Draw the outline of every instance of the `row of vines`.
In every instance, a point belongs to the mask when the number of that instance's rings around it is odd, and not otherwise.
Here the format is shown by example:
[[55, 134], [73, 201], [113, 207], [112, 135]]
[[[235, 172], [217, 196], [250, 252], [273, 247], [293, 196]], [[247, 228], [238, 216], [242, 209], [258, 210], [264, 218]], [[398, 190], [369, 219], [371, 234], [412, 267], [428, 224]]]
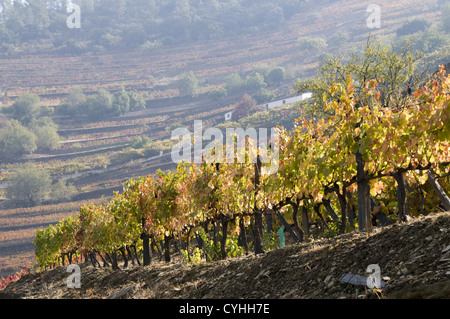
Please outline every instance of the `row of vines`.
[[[449, 188], [447, 167], [450, 163], [450, 80], [442, 67], [433, 80], [409, 96], [401, 106], [385, 108], [380, 101], [380, 91], [376, 80], [368, 80], [363, 93], [356, 95], [352, 78], [348, 77], [345, 85], [335, 85], [329, 88], [332, 98], [322, 104], [330, 115], [314, 122], [300, 115], [293, 130], [278, 127], [279, 149], [272, 147], [268, 152], [278, 152], [279, 165], [276, 174], [263, 174], [268, 163], [263, 163], [258, 155], [256, 163], [251, 160], [252, 141], [246, 140], [248, 148], [241, 148], [247, 155], [247, 162], [209, 161], [205, 158], [201, 164], [180, 163], [174, 171], [159, 171], [155, 174], [126, 182], [122, 193], [117, 193], [107, 204], [82, 206], [78, 215], [63, 219], [56, 225], [37, 231], [35, 242], [37, 262], [46, 268], [69, 262], [81, 255], [99, 265], [98, 257], [106, 264], [111, 263], [114, 269], [119, 269], [118, 258], [123, 255], [124, 268], [130, 258], [146, 265], [151, 263], [153, 251], [164, 252], [166, 262], [171, 260], [171, 244], [181, 243], [190, 261], [199, 252], [211, 261], [210, 239], [218, 258], [226, 258], [237, 245], [247, 252], [252, 248], [257, 255], [265, 251], [264, 236], [280, 226], [284, 227], [294, 241], [310, 240], [312, 236], [310, 224], [319, 223], [327, 235], [358, 231], [370, 232], [374, 224], [386, 225], [407, 220], [409, 216], [422, 214], [437, 207], [450, 211], [450, 201], [445, 193]], [[190, 245], [193, 238], [197, 239], [195, 248]]]

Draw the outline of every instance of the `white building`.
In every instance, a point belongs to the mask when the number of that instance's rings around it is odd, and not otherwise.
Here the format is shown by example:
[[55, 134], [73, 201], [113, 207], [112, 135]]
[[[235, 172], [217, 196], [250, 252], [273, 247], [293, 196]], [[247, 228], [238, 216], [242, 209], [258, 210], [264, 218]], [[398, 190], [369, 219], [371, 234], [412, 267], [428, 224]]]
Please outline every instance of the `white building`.
[[297, 96], [280, 100], [268, 103], [266, 105], [267, 108], [270, 109], [282, 106], [282, 105], [296, 103], [304, 100], [309, 99], [312, 97], [312, 93], [304, 93], [304, 94]]
[[[265, 104], [265, 106], [269, 109], [276, 108], [284, 105], [296, 103], [304, 100], [309, 99], [312, 97], [312, 93], [304, 93], [304, 94], [297, 96], [292, 97], [276, 101]], [[225, 114], [225, 122], [230, 121], [231, 121], [232, 117], [232, 115], [234, 111], [231, 111]]]

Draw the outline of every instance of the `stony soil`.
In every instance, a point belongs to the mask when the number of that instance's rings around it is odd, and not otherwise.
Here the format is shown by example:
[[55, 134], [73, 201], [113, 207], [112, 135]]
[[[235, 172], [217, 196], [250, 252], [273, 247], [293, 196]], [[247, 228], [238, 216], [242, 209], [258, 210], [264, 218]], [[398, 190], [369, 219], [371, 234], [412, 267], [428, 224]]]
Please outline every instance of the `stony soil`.
[[[154, 263], [147, 267], [133, 267], [115, 272], [108, 268], [95, 268], [90, 265], [81, 265], [81, 289], [68, 289], [66, 285], [68, 274], [64, 266], [47, 272], [27, 275], [17, 282], [11, 284], [0, 294], [0, 298], [79, 299], [114, 298], [139, 298], [172, 299], [176, 298], [201, 299], [242, 298], [246, 299], [313, 298], [333, 299], [372, 298], [402, 299], [411, 298], [450, 298], [450, 212], [433, 214], [412, 220], [407, 223], [376, 229], [369, 235], [357, 232], [311, 242], [290, 245], [256, 256], [252, 255], [211, 263], [204, 263], [197, 265], [178, 263]], [[388, 282], [385, 288], [375, 291], [364, 286], [340, 283], [340, 279], [345, 273], [367, 276], [366, 269], [369, 264], [379, 264], [382, 278]]]

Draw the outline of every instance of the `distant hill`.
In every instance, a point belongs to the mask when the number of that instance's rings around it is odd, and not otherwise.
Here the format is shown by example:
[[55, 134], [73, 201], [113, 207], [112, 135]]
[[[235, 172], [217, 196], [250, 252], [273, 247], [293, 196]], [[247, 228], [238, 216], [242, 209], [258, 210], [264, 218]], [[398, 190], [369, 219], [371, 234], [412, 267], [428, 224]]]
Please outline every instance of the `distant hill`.
[[66, 1], [55, 0], [49, 1], [31, 0], [26, 2], [15, 1], [13, 5], [8, 1], [1, 1], [0, 8], [3, 13], [0, 17], [0, 35], [2, 51], [38, 52], [47, 51], [76, 54], [91, 51], [100, 52], [104, 50], [137, 48], [141, 46], [148, 48], [191, 42], [215, 40], [263, 31], [277, 29], [296, 14], [334, 1], [281, 0], [239, 1], [224, 0], [194, 1], [164, 0], [156, 1], [134, 0], [104, 0], [100, 1], [84, 0], [72, 1], [78, 8], [68, 6]]

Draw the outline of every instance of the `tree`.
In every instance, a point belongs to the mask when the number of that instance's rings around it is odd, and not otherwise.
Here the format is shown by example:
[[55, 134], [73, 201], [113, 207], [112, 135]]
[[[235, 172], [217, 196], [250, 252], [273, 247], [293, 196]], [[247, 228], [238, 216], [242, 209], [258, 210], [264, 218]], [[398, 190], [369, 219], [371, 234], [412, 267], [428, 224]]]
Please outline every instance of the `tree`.
[[130, 108], [131, 111], [138, 111], [146, 109], [146, 102], [142, 95], [138, 94], [137, 91], [133, 90], [134, 91], [128, 92], [128, 93]]
[[84, 93], [82, 88], [78, 86], [73, 86], [75, 87], [71, 87], [68, 91], [68, 94], [66, 98], [60, 107], [63, 113], [67, 115], [73, 115], [82, 113], [83, 106], [86, 104], [87, 97]]
[[122, 87], [114, 94], [111, 107], [112, 107], [112, 113], [116, 115], [120, 115], [124, 114], [128, 112], [130, 108], [130, 100], [129, 96], [123, 87]]
[[350, 40], [350, 37], [348, 33], [344, 31], [340, 30], [334, 34], [331, 40], [332, 45], [341, 46]]
[[253, 96], [256, 102], [256, 103], [261, 104], [268, 102], [270, 102], [276, 99], [276, 93], [272, 91], [268, 90], [264, 88], [261, 88], [257, 94]]
[[1, 0], [0, 3], [2, 15], [1, 16], [3, 25], [5, 22], [6, 24], [7, 18], [7, 13], [6, 15], [7, 9], [8, 11], [11, 6], [11, 0]]
[[[336, 110], [321, 107], [325, 103], [329, 103], [336, 100], [340, 103], [349, 103], [344, 97], [336, 98], [336, 88], [343, 87], [352, 91], [351, 99], [355, 109], [365, 107], [370, 110], [375, 104], [387, 108], [395, 106], [401, 107], [409, 99], [414, 85], [420, 86], [421, 82], [410, 81], [414, 78], [415, 63], [419, 56], [416, 52], [409, 52], [408, 48], [404, 48], [401, 53], [397, 53], [390, 47], [382, 46], [378, 43], [372, 43], [369, 39], [363, 53], [353, 53], [348, 62], [342, 62], [343, 58], [328, 58], [321, 65], [316, 79], [296, 83], [296, 88], [301, 92], [308, 91], [313, 92], [315, 102], [309, 113], [318, 117], [334, 116]], [[352, 137], [355, 148], [354, 154], [356, 161], [357, 191], [358, 197], [358, 217], [360, 230], [370, 230], [371, 222], [370, 214], [371, 210], [369, 176], [365, 168], [366, 163], [371, 161], [364, 152], [368, 149], [366, 145], [368, 136], [362, 135]], [[366, 117], [362, 116], [357, 119], [355, 128], [361, 131], [365, 123]], [[373, 99], [367, 93], [372, 86], [378, 88], [377, 98]], [[341, 123], [335, 123], [336, 127]]]
[[49, 197], [51, 190], [51, 181], [50, 176], [46, 171], [39, 169], [31, 164], [27, 164], [16, 172], [12, 177], [9, 185], [6, 191], [7, 198], [17, 204], [28, 206], [37, 205]]
[[48, 107], [41, 105], [39, 96], [30, 93], [26, 93], [17, 98], [17, 99], [10, 107], [6, 109], [6, 112], [11, 113], [13, 118], [25, 125], [27, 125], [33, 120], [43, 116], [50, 116], [53, 112], [53, 108]]
[[30, 14], [33, 18], [33, 20], [28, 22], [34, 26], [32, 33], [33, 34], [40, 37], [44, 36], [49, 25], [50, 20], [49, 18], [48, 11], [46, 5], [46, 0], [29, 0], [27, 1], [29, 8]]
[[286, 71], [284, 68], [280, 67], [276, 67], [269, 72], [266, 78], [268, 84], [275, 85], [280, 85], [283, 80], [285, 79]]
[[194, 97], [198, 95], [199, 89], [199, 80], [192, 71], [191, 72], [182, 74], [178, 82], [178, 88], [181, 94], [184, 95], [188, 95]]
[[94, 117], [100, 116], [111, 115], [112, 107], [112, 95], [104, 89], [100, 89], [95, 95], [88, 97], [84, 106], [84, 111], [85, 115], [92, 116], [96, 116]]
[[298, 40], [298, 47], [299, 45], [301, 51], [307, 51], [307, 52], [315, 50], [320, 50], [324, 49], [328, 46], [326, 40], [322, 38], [318, 37], [300, 37]]
[[133, 149], [141, 149], [145, 148], [148, 144], [152, 142], [152, 139], [147, 136], [143, 135], [134, 138], [132, 139], [130, 147]]
[[243, 90], [244, 82], [240, 75], [238, 73], [234, 73], [230, 75], [229, 75], [226, 80], [226, 85], [225, 87], [228, 93], [235, 93], [240, 92]]
[[445, 31], [441, 31], [437, 26], [438, 25], [434, 25], [421, 32], [417, 32], [413, 34], [402, 37], [400, 37], [397, 41], [400, 45], [404, 45], [404, 43], [411, 43], [411, 47], [415, 49], [424, 53], [432, 53], [439, 50], [443, 47], [445, 47], [449, 40], [447, 35]]
[[245, 87], [247, 90], [256, 91], [266, 87], [267, 85], [264, 78], [260, 73], [256, 72], [255, 74], [247, 76], [245, 82]]
[[441, 13], [442, 11], [441, 18], [442, 26], [444, 31], [448, 33], [450, 32], [450, 18], [449, 20], [450, 12], [450, 4], [448, 1], [442, 8]]
[[415, 18], [404, 23], [401, 27], [397, 29], [397, 36], [400, 36], [412, 34], [421, 31], [425, 31], [430, 25], [430, 24], [427, 20], [418, 18]]
[[16, 120], [9, 120], [4, 128], [0, 130], [0, 158], [8, 160], [20, 158], [23, 155], [32, 153], [37, 149], [36, 140], [36, 136], [27, 128], [23, 126]]
[[228, 93], [226, 89], [227, 88], [221, 87], [213, 89], [208, 95], [214, 100], [217, 101], [219, 101], [223, 99], [227, 96]]
[[71, 197], [76, 193], [76, 189], [73, 185], [69, 184], [61, 179], [58, 180], [58, 181], [51, 186], [51, 190], [50, 195], [51, 199], [59, 202], [60, 201], [65, 201], [70, 200]]
[[[333, 97], [329, 89], [335, 84], [346, 85], [347, 76], [351, 76], [355, 81], [355, 100], [359, 99], [364, 91], [365, 87], [369, 80], [374, 79], [379, 79], [378, 86], [381, 92], [381, 98], [385, 107], [397, 105], [408, 97], [408, 87], [411, 92], [423, 83], [423, 76], [415, 73], [416, 67], [416, 63], [423, 54], [413, 50], [408, 46], [402, 48], [401, 52], [397, 52], [390, 46], [382, 45], [377, 41], [369, 39], [366, 44], [363, 50], [359, 52], [352, 52], [349, 58], [345, 59], [341, 56], [329, 56], [323, 60], [317, 71], [317, 76], [312, 79], [297, 81], [295, 86], [299, 93], [308, 92], [313, 92], [313, 100], [318, 105], [322, 105], [324, 101], [328, 101]], [[325, 114], [323, 108], [311, 106], [308, 114], [318, 116]]]
[[38, 120], [34, 120], [34, 121], [30, 123], [30, 128], [34, 133], [36, 137], [36, 145], [38, 149], [50, 150], [58, 148], [59, 144], [60, 138], [57, 131], [58, 129], [57, 125], [49, 118], [47, 116], [46, 118], [42, 118]]

